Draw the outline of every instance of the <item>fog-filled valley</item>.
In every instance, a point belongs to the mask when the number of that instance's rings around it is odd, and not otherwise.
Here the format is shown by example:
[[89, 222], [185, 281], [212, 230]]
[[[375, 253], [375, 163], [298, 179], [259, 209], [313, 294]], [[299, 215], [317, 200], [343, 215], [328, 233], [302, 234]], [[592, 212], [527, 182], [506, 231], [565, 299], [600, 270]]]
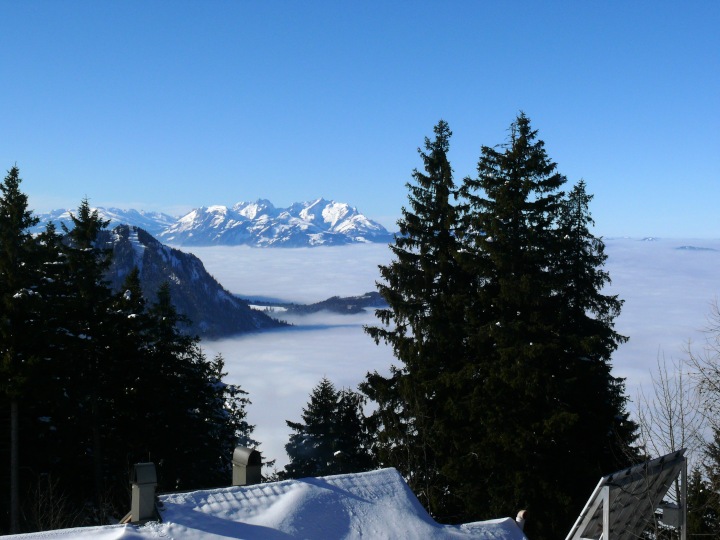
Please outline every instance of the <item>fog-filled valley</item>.
[[[286, 317], [294, 326], [289, 329], [240, 336], [236, 338], [202, 342], [207, 355], [220, 353], [225, 357], [228, 382], [240, 384], [250, 394], [249, 421], [256, 425], [255, 435], [266, 459], [276, 459], [279, 469], [288, 461], [284, 449], [289, 433], [285, 420], [297, 421], [313, 387], [326, 375], [336, 386], [355, 388], [369, 370], [387, 371], [394, 358], [390, 348], [382, 344], [378, 347], [362, 330], [363, 324], [376, 324], [372, 309], [357, 315], [320, 314]], [[720, 240], [611, 238], [605, 240], [608, 257], [606, 267], [613, 281], [607, 292], [618, 295], [626, 302], [616, 325], [620, 333], [630, 337], [629, 342], [620, 346], [613, 358], [614, 374], [626, 378], [628, 394], [634, 400], [641, 385], [648, 385], [659, 355], [679, 359], [690, 341], [699, 347], [704, 339], [711, 308], [720, 288], [715, 271], [720, 259]], [[392, 254], [385, 244], [291, 249], [260, 249], [244, 247], [184, 248], [200, 258], [208, 271], [230, 291], [243, 297], [309, 303], [335, 296], [352, 296], [375, 290], [379, 264], [388, 264]]]

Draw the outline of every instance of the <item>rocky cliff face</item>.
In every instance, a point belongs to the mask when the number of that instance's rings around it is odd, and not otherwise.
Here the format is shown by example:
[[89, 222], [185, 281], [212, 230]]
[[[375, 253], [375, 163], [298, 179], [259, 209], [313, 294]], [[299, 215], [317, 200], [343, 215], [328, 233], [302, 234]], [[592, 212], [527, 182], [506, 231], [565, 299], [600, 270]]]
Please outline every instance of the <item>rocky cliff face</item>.
[[170, 285], [171, 297], [176, 309], [190, 320], [188, 333], [210, 338], [215, 338], [279, 327], [284, 325], [261, 312], [251, 309], [246, 302], [239, 299], [223, 288], [205, 269], [201, 261], [195, 256], [164, 245], [140, 228], [122, 224], [110, 231], [104, 231], [100, 242], [111, 244], [113, 251], [113, 260], [108, 276], [114, 290], [119, 291], [126, 277], [134, 266], [138, 267], [143, 291], [148, 301], [152, 302], [160, 285], [167, 281]]

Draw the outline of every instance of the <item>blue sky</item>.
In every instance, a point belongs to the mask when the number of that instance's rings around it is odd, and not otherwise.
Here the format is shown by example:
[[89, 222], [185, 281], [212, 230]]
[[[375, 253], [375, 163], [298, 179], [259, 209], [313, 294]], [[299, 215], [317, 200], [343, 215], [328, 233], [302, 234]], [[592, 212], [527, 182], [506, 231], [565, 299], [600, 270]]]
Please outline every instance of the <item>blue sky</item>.
[[391, 228], [406, 201], [411, 169], [422, 166], [416, 151], [439, 118], [448, 121], [453, 132], [450, 155], [457, 181], [474, 174], [481, 146], [503, 143], [509, 125], [521, 109], [531, 118], [550, 155], [572, 184], [583, 177], [595, 197], [591, 208], [599, 235], [720, 237], [720, 1], [491, 2], [481, 1], [146, 1], [0, 0], [0, 70], [0, 168], [18, 165], [34, 211], [76, 207], [85, 195], [93, 205], [164, 211], [176, 215], [195, 207], [266, 198], [280, 206], [321, 197], [349, 203]]

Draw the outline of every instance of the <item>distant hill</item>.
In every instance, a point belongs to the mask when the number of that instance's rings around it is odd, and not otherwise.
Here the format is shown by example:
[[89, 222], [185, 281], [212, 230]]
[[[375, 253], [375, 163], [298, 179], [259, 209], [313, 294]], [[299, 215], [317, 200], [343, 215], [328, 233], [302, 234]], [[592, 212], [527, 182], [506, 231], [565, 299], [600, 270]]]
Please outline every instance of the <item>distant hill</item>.
[[[269, 201], [262, 199], [252, 203], [240, 202], [231, 207], [223, 206], [214, 206], [198, 208], [179, 218], [160, 213], [112, 208], [97, 208], [99, 215], [104, 219], [110, 220], [110, 227], [122, 224], [138, 227], [147, 231], [163, 242], [177, 246], [244, 245], [256, 247], [309, 247], [392, 241], [393, 235], [378, 223], [366, 217], [348, 204], [319, 199], [309, 202], [295, 203], [287, 208], [277, 208]], [[32, 231], [39, 232], [52, 220], [59, 227], [62, 222], [71, 227], [70, 210], [55, 210], [46, 214], [37, 214], [41, 221]]]
[[311, 304], [282, 303], [278, 302], [262, 301], [252, 301], [252, 305], [270, 308], [282, 308], [286, 313], [301, 314], [299, 315], [310, 314], [325, 311], [340, 314], [352, 314], [359, 313], [368, 308], [380, 308], [388, 306], [386, 302], [378, 292], [368, 292], [361, 296], [345, 297], [334, 296], [326, 300]]
[[138, 266], [143, 292], [149, 302], [154, 301], [158, 289], [162, 283], [169, 282], [172, 301], [178, 312], [190, 318], [191, 326], [185, 331], [203, 337], [216, 338], [284, 326], [284, 324], [263, 313], [252, 309], [244, 302], [223, 288], [205, 269], [201, 261], [195, 256], [164, 245], [143, 229], [125, 225], [101, 232], [100, 242], [113, 248], [113, 261], [108, 274], [113, 290], [119, 291], [126, 277], [134, 266]]

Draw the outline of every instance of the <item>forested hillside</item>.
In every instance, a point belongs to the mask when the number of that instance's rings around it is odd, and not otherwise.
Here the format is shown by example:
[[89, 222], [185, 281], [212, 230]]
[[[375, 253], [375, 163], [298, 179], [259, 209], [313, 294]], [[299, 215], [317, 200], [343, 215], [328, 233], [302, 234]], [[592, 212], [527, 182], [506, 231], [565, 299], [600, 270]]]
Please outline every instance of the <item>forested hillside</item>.
[[225, 289], [205, 269], [202, 262], [195, 256], [162, 244], [143, 229], [127, 225], [120, 225], [110, 230], [101, 231], [97, 241], [112, 250], [112, 259], [106, 275], [112, 290], [118, 292], [122, 291], [124, 280], [136, 268], [144, 297], [153, 298], [162, 285], [167, 284], [173, 306], [187, 319], [179, 329], [189, 335], [198, 335], [202, 338], [218, 338], [279, 327], [284, 325], [264, 313], [251, 309], [246, 302], [238, 298]]

